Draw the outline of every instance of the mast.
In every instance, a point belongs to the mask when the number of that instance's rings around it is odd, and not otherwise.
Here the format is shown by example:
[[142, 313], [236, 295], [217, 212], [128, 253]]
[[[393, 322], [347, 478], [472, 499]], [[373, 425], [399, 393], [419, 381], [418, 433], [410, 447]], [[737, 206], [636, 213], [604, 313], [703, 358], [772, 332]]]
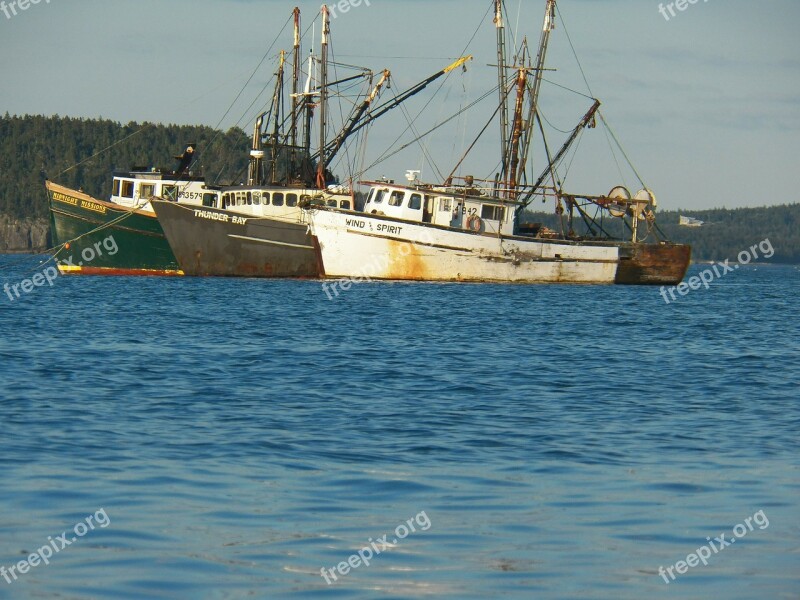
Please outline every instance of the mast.
[[505, 30], [503, 18], [503, 0], [495, 0], [495, 13], [494, 22], [496, 27], [497, 33], [498, 73], [498, 82], [500, 102], [501, 154], [502, 159], [501, 174], [501, 179], [505, 179], [507, 172], [507, 162], [508, 110], [505, 85], [506, 55]]
[[316, 182], [318, 190], [326, 187], [325, 167], [326, 163], [325, 146], [326, 139], [327, 113], [326, 107], [327, 99], [327, 79], [328, 57], [328, 40], [330, 32], [329, 11], [327, 5], [322, 5], [322, 16], [321, 66], [320, 71], [320, 97], [319, 126], [320, 138], [319, 151], [320, 155], [318, 161]]
[[299, 7], [295, 7], [294, 12], [294, 43], [293, 66], [292, 103], [290, 138], [291, 147], [297, 147], [298, 118], [299, 120], [298, 110], [299, 102], [298, 98], [300, 69], [299, 71], [301, 46], [300, 39], [300, 11]]
[[550, 36], [555, 27], [556, 5], [556, 0], [547, 0], [545, 16], [537, 57], [534, 73], [534, 79], [529, 100], [529, 108], [527, 122], [527, 130], [525, 134], [525, 139], [521, 161], [523, 171], [527, 167], [527, 163], [530, 147], [533, 137], [533, 128], [534, 122], [538, 108], [538, 102], [545, 65], [546, 57]]
[[311, 131], [314, 109], [314, 105], [311, 99], [312, 95], [311, 84], [312, 77], [315, 72], [315, 58], [310, 54], [308, 65], [308, 77], [305, 88], [304, 101], [305, 111], [304, 134], [304, 147], [306, 154], [310, 154], [311, 150]]
[[523, 51], [522, 66], [518, 69], [517, 86], [517, 96], [514, 114], [514, 124], [511, 143], [510, 156], [510, 172], [508, 180], [508, 197], [512, 199], [516, 197], [516, 192], [518, 173], [520, 142], [523, 127], [522, 116], [524, 105], [524, 99], [527, 86], [528, 75], [527, 70], [524, 66], [525, 56]]
[[556, 0], [547, 0], [546, 12], [545, 16], [535, 70], [535, 75], [531, 99], [531, 106], [534, 113], [537, 108], [540, 89], [543, 76], [546, 57], [551, 31], [555, 28], [555, 18]]
[[277, 168], [279, 157], [279, 140], [281, 121], [281, 106], [283, 99], [284, 71], [285, 59], [285, 51], [281, 51], [279, 67], [277, 74], [277, 78], [273, 101], [272, 113], [274, 121], [272, 137], [272, 160], [270, 177], [270, 181], [273, 185], [277, 183]]

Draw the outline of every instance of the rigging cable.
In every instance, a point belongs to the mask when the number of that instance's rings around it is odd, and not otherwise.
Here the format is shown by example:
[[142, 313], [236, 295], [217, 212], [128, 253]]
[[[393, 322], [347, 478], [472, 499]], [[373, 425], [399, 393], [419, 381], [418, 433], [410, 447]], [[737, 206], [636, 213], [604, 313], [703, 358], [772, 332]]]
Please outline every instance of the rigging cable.
[[281, 36], [288, 25], [294, 19], [292, 14], [287, 20], [274, 40], [260, 61], [225, 112], [215, 127], [216, 133], [208, 144], [205, 149], [201, 150], [195, 158], [195, 161], [198, 161], [208, 148], [217, 140], [221, 133], [220, 127], [242, 95], [265, 61], [270, 55], [273, 48]]
[[[592, 96], [594, 96], [581, 63], [578, 57], [567, 29], [566, 24], [558, 6], [556, 4], [556, 8], [572, 52], [587, 88]], [[631, 168], [639, 181], [643, 187], [647, 187], [631, 161], [611, 128], [603, 116], [602, 112], [597, 110], [601, 120], [613, 138], [628, 164]]]
[[[436, 125], [421, 135], [420, 138], [424, 137], [435, 131], [459, 116], [460, 114], [469, 110], [496, 92], [496, 87], [494, 87], [479, 98], [470, 104], [464, 109], [453, 115], [441, 123]], [[389, 159], [413, 144], [419, 140], [413, 140], [397, 149], [393, 152], [389, 153], [399, 140], [399, 137], [383, 154], [365, 170], [368, 170]]]
[[646, 186], [638, 172], [628, 157], [624, 149], [618, 139], [613, 130], [607, 122], [603, 115], [601, 111], [598, 110], [598, 115], [617, 145], [622, 154], [625, 158], [631, 168], [642, 186], [646, 188]]
[[68, 172], [106, 152], [116, 146], [130, 139], [139, 134], [146, 129], [155, 125], [151, 123], [145, 123], [136, 131], [121, 139], [89, 157], [71, 166], [57, 174], [55, 177], [59, 177]]
[[[404, 145], [394, 152], [387, 156], [387, 154], [402, 138], [408, 130], [408, 127], [384, 152], [374, 163], [365, 169], [368, 170], [374, 167], [408, 147], [414, 144], [417, 140], [413, 140], [409, 143]], [[477, 36], [484, 24], [493, 7], [490, 5], [481, 19], [473, 34], [460, 54], [460, 56], [465, 56], [469, 48]], [[449, 74], [442, 82], [439, 87], [433, 94], [429, 101], [425, 104], [418, 114], [417, 118], [423, 113], [439, 93], [449, 77]], [[430, 133], [451, 120], [452, 117], [425, 133], [421, 138]], [[473, 106], [495, 91], [495, 88], [467, 108]], [[359, 176], [363, 175], [365, 171], [359, 174]], [[461, 111], [455, 115], [456, 117]]]

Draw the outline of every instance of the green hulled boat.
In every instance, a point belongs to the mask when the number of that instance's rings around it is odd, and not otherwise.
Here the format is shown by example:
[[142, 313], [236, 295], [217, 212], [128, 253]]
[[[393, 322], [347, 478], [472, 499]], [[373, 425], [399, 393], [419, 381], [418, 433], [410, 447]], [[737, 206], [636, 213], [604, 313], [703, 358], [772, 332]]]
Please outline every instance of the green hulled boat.
[[194, 206], [217, 207], [219, 199], [219, 190], [207, 185], [203, 178], [158, 169], [141, 170], [114, 173], [112, 194], [109, 201], [97, 199], [80, 190], [76, 190], [47, 181], [52, 236], [54, 247], [64, 246], [57, 255], [59, 269], [64, 274], [114, 275], [183, 275], [150, 203], [150, 198], [157, 197]]

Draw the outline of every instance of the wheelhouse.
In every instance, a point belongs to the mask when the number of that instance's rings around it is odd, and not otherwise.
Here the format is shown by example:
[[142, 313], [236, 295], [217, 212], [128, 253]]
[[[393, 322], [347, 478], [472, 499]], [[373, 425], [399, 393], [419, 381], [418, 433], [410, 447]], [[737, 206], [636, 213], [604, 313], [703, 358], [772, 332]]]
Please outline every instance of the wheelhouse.
[[110, 202], [130, 207], [139, 206], [148, 203], [149, 199], [155, 197], [172, 201], [207, 207], [219, 207], [220, 190], [207, 186], [203, 178], [189, 175], [185, 176], [178, 176], [174, 173], [166, 172], [156, 169], [114, 173]]
[[473, 188], [450, 187], [442, 188], [424, 186], [412, 187], [379, 182], [373, 182], [364, 205], [364, 213], [384, 216], [416, 222], [469, 230], [482, 233], [512, 235], [514, 227], [513, 223], [514, 203], [489, 195], [484, 195]]

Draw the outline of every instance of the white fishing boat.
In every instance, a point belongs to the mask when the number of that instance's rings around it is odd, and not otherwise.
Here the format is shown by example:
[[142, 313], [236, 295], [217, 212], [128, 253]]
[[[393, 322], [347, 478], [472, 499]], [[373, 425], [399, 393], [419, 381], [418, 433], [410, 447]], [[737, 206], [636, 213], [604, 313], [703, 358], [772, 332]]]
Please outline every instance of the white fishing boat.
[[[645, 185], [636, 195], [619, 185], [606, 195], [579, 195], [565, 191], [555, 171], [583, 130], [594, 127], [600, 103], [597, 99], [554, 156], [547, 152], [547, 166], [533, 185], [525, 184], [534, 129], [539, 122], [538, 100], [549, 39], [555, 24], [556, 1], [548, 0], [539, 48], [534, 63], [525, 41], [515, 52], [519, 64], [507, 65], [504, 1], [493, 0], [498, 43], [498, 82], [502, 169], [493, 180], [451, 176], [438, 185], [419, 182], [415, 171], [407, 172], [408, 183], [398, 184], [391, 181], [363, 182], [370, 187], [363, 212], [316, 205], [306, 207], [307, 219], [317, 243], [325, 277], [406, 280], [543, 283], [676, 284], [682, 280], [690, 263], [691, 247], [669, 242], [661, 236], [655, 219], [656, 197]], [[553, 199], [560, 231], [523, 221], [524, 211], [535, 198]], [[626, 238], [608, 233], [625, 227]]]

